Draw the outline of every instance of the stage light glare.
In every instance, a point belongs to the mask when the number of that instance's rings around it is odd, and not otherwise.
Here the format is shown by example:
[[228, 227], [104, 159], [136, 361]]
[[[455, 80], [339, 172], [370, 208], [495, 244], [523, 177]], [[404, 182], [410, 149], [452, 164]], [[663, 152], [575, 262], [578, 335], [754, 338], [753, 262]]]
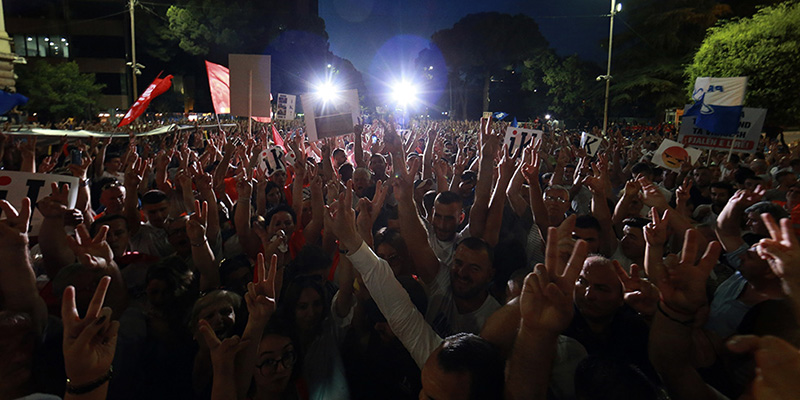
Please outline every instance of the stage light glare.
[[321, 99], [325, 102], [329, 102], [334, 100], [339, 96], [340, 89], [330, 82], [325, 82], [316, 86], [316, 96]]
[[417, 102], [417, 98], [419, 91], [417, 87], [413, 84], [409, 82], [398, 82], [392, 85], [392, 90], [391, 95], [393, 101], [401, 105], [405, 105], [412, 104]]

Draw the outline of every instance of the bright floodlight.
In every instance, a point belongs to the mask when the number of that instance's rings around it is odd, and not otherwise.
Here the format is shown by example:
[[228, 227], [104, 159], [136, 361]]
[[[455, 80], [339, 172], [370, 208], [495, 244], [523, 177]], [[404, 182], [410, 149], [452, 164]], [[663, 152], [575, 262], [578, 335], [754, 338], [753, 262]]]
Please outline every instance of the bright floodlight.
[[416, 86], [409, 82], [397, 82], [392, 87], [392, 100], [397, 103], [403, 105], [409, 104], [413, 103], [417, 101], [418, 90]]
[[616, 7], [616, 11], [619, 12], [623, 11], [622, 10], [622, 3], [617, 3]]
[[545, 117], [546, 120], [548, 120], [552, 117], [551, 116], [550, 114], [546, 114]]
[[337, 95], [338, 97], [339, 90], [333, 83], [329, 82], [324, 82], [316, 87], [316, 93], [317, 97], [323, 100], [323, 102], [328, 102], [336, 99]]

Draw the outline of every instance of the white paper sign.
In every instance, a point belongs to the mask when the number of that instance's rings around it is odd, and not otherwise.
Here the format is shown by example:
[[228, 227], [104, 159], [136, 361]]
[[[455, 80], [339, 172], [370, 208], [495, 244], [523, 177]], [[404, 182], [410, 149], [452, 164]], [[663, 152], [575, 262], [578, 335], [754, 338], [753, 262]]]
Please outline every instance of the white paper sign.
[[230, 76], [230, 88], [231, 114], [238, 116], [249, 117], [249, 116], [270, 118], [272, 109], [270, 100], [271, 58], [267, 55], [229, 54]]
[[287, 161], [286, 155], [281, 147], [274, 146], [270, 148], [261, 151], [259, 155], [259, 167], [261, 170], [266, 171], [266, 175], [269, 176], [278, 171], [285, 171], [286, 169], [285, 165]]
[[331, 98], [323, 98], [315, 94], [305, 94], [300, 96], [305, 115], [306, 133], [310, 142], [314, 142], [323, 138], [340, 136], [353, 133], [353, 127], [357, 124], [360, 113], [360, 109], [357, 90], [346, 90], [338, 93]]
[[652, 156], [651, 163], [676, 172], [680, 172], [681, 164], [685, 161], [689, 161], [692, 165], [699, 159], [702, 154], [702, 150], [685, 146], [680, 143], [668, 139], [664, 139], [659, 147]]
[[[51, 186], [52, 182], [58, 183], [59, 187], [65, 184], [69, 185], [68, 207], [73, 208], [76, 202], [78, 191], [78, 177], [52, 174], [42, 174], [0, 170], [0, 199], [4, 199], [10, 202], [18, 211], [23, 198], [27, 197], [31, 199], [33, 210], [32, 214], [30, 236], [38, 236], [39, 229], [43, 220], [41, 213], [35, 208], [35, 204], [41, 199], [48, 196], [52, 193]], [[6, 216], [0, 216], [2, 219]]]
[[678, 141], [683, 144], [702, 149], [720, 150], [729, 151], [733, 145], [733, 151], [752, 153], [756, 152], [766, 115], [767, 110], [758, 108], [749, 108], [745, 107], [742, 111], [738, 131], [736, 135], [728, 136], [719, 136], [695, 126], [694, 124], [696, 117], [683, 115], [679, 133]]
[[592, 157], [596, 155], [600, 147], [602, 142], [602, 138], [588, 133], [586, 132], [582, 132], [581, 139], [581, 147], [585, 149], [588, 155]]
[[504, 143], [508, 146], [509, 152], [515, 158], [519, 158], [522, 154], [523, 150], [530, 145], [535, 145], [535, 143], [541, 140], [543, 133], [541, 130], [537, 130], [514, 127], [507, 127]]
[[294, 95], [279, 93], [277, 97], [276, 119], [291, 120], [295, 119], [296, 113], [295, 107], [296, 101], [296, 96]]

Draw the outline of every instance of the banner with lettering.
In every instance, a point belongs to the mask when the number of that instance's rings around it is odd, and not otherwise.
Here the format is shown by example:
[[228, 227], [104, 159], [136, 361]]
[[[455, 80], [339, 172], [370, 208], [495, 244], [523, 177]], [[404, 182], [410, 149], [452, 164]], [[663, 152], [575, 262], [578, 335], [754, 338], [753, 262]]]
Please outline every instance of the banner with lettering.
[[77, 199], [78, 189], [78, 178], [71, 176], [52, 174], [29, 173], [4, 170], [0, 170], [0, 198], [9, 201], [13, 206], [19, 210], [23, 198], [28, 197], [33, 205], [30, 236], [38, 236], [39, 229], [43, 220], [41, 213], [36, 209], [35, 204], [41, 199], [51, 194], [51, 183], [56, 183], [60, 186], [65, 184], [69, 185], [68, 208], [74, 208]]
[[678, 141], [682, 144], [701, 149], [720, 150], [729, 151], [733, 145], [733, 151], [738, 152], [742, 152], [753, 153], [757, 151], [758, 144], [766, 116], [767, 110], [765, 109], [744, 107], [741, 113], [738, 131], [734, 136], [720, 136], [696, 126], [695, 123], [695, 117], [684, 115], [680, 127]]

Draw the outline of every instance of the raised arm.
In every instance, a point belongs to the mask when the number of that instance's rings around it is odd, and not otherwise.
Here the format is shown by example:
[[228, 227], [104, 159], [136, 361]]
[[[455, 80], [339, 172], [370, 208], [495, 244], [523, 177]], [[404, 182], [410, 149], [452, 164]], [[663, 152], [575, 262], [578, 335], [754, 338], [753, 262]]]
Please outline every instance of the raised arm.
[[731, 252], [744, 244], [741, 234], [742, 215], [744, 215], [744, 210], [750, 206], [760, 201], [764, 194], [763, 190], [756, 191], [744, 190], [738, 190], [730, 199], [718, 216], [715, 232], [719, 240], [726, 252]]
[[541, 160], [538, 152], [534, 151], [531, 147], [525, 150], [531, 152], [530, 163], [523, 166], [521, 170], [529, 185], [529, 199], [534, 223], [539, 230], [541, 237], [546, 239], [546, 235], [550, 226], [550, 222], [543, 198], [543, 194], [541, 188], [539, 180], [539, 169], [541, 164]]
[[363, 142], [363, 134], [364, 126], [360, 124], [354, 125], [354, 149], [353, 160], [356, 168], [361, 167], [368, 167], [364, 159]]
[[208, 214], [209, 211], [208, 202], [203, 201], [202, 204], [198, 201], [194, 201], [194, 213], [191, 214], [186, 224], [186, 232], [190, 242], [191, 246], [192, 259], [200, 274], [199, 283], [199, 288], [201, 292], [210, 291], [220, 286], [220, 279], [218, 265], [206, 235]]
[[585, 183], [592, 195], [591, 206], [592, 214], [599, 222], [601, 227], [601, 231], [599, 247], [600, 253], [607, 257], [612, 257], [617, 247], [618, 243], [613, 227], [611, 214], [608, 205], [606, 192], [608, 187], [608, 165], [602, 157], [601, 160], [592, 165], [594, 173], [594, 176], [586, 178]]
[[687, 230], [685, 237], [682, 256], [679, 262], [676, 255], [670, 255], [664, 261], [649, 259], [645, 262], [648, 275], [661, 291], [661, 299], [650, 330], [649, 347], [650, 360], [660, 375], [671, 396], [676, 399], [718, 399], [713, 390], [709, 388], [690, 361], [693, 350], [692, 333], [697, 326], [701, 315], [708, 306], [705, 291], [705, 283], [721, 252], [720, 244], [716, 242], [709, 244], [699, 262], [695, 263], [698, 248], [696, 240], [700, 234], [695, 230]]
[[[507, 189], [512, 176], [516, 170], [515, 159], [508, 154], [508, 148], [506, 147], [505, 154], [498, 168], [499, 176], [492, 197], [485, 223], [485, 229], [482, 238], [492, 246], [496, 246], [499, 241], [503, 214], [505, 209]], [[471, 219], [470, 224], [474, 223]]]
[[348, 252], [347, 256], [362, 277], [367, 288], [395, 334], [409, 352], [421, 370], [429, 356], [438, 346], [442, 340], [425, 321], [423, 315], [418, 311], [401, 285], [394, 276], [388, 262], [377, 257], [358, 235], [355, 225], [355, 218], [352, 206], [352, 190], [346, 190], [337, 203], [334, 215], [327, 213], [325, 217], [330, 219], [328, 225], [334, 227], [335, 233], [339, 240], [340, 246]]
[[19, 213], [7, 200], [0, 200], [0, 205], [4, 218], [0, 223], [0, 255], [3, 261], [0, 270], [0, 293], [4, 301], [4, 310], [28, 313], [38, 334], [42, 333], [45, 327], [47, 316], [47, 311], [44, 302], [38, 293], [35, 276], [31, 263], [28, 247], [28, 223], [31, 211], [31, 204], [29, 198], [24, 198], [20, 208]]
[[475, 190], [475, 197], [473, 205], [470, 211], [470, 232], [471, 236], [482, 237], [484, 233], [485, 224], [480, 223], [486, 220], [492, 188], [495, 157], [499, 148], [500, 140], [499, 136], [491, 134], [491, 119], [481, 119], [481, 142], [482, 142], [480, 158], [480, 163]]
[[46, 273], [50, 277], [55, 277], [60, 269], [72, 263], [75, 259], [67, 244], [65, 232], [65, 216], [70, 211], [67, 206], [69, 190], [66, 184], [60, 188], [55, 182], [51, 186], [51, 195], [42, 199], [37, 203], [37, 207], [44, 218], [40, 227], [39, 238], [39, 244]]
[[[506, 384], [506, 399], [547, 399], [547, 392], [551, 369], [555, 358], [558, 335], [567, 328], [572, 320], [574, 312], [572, 293], [588, 251], [586, 243], [580, 239], [574, 246], [572, 254], [562, 274], [560, 272], [556, 241], [549, 241], [546, 261], [545, 265], [540, 264], [536, 266], [536, 271], [526, 277], [519, 304], [521, 318], [519, 328], [511, 355], [508, 362]], [[555, 236], [555, 228], [551, 228], [551, 236]]]

